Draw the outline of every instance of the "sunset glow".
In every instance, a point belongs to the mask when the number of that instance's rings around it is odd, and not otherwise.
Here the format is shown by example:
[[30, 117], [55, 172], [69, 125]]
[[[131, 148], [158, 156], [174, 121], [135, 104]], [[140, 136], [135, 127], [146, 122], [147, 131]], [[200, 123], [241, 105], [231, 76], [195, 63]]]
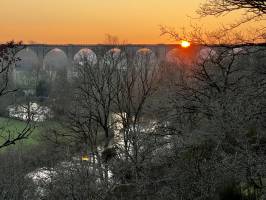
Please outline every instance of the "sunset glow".
[[[160, 36], [160, 25], [177, 28], [175, 29], [179, 30], [183, 27], [189, 30], [191, 22], [191, 17], [196, 17], [196, 11], [204, 0], [191, 0], [187, 1], [169, 0], [109, 0], [102, 1], [96, 0], [22, 0], [1, 0], [0, 13], [0, 21], [1, 27], [0, 42], [5, 42], [10, 40], [23, 41], [23, 43], [71, 44], [98, 44], [104, 42], [106, 34], [116, 35], [120, 42], [140, 44], [177, 43], [166, 36]], [[214, 29], [221, 20], [214, 17], [210, 17], [197, 21], [193, 21], [194, 24], [199, 23], [204, 24], [204, 29]], [[222, 23], [232, 22], [232, 15], [223, 17]]]
[[190, 47], [191, 44], [189, 44], [191, 43], [185, 40], [183, 40], [181, 41], [181, 45], [183, 48], [187, 48]]
[[[169, 43], [169, 38], [165, 37], [160, 37], [159, 25], [176, 26], [184, 26], [188, 24], [189, 20], [186, 15], [193, 13], [199, 5], [200, 0], [182, 1], [162, 0], [108, 0], [104, 1], [94, 0], [46, 0], [42, 1], [38, 0], [1, 0], [0, 13], [0, 20], [1, 28], [0, 41], [3, 42], [14, 39], [15, 41], [21, 40], [26, 43], [73, 44], [96, 44], [105, 42], [105, 34], [110, 34], [118, 37], [120, 41], [130, 43]], [[181, 7], [190, 8], [180, 12], [176, 12], [176, 10]]]

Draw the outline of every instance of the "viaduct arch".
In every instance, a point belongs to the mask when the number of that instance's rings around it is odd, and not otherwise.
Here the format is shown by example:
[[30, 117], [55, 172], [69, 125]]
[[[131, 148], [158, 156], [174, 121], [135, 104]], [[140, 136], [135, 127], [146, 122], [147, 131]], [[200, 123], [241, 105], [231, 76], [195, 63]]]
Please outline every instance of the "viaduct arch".
[[[98, 54], [103, 54], [115, 48], [121, 49], [121, 51], [125, 51], [130, 57], [134, 58], [138, 51], [144, 49], [148, 49], [152, 51], [152, 52], [156, 57], [159, 62], [164, 61], [167, 59], [167, 55], [171, 50], [176, 49], [176, 51], [182, 51], [182, 48], [177, 45], [126, 45], [122, 46], [104, 45], [56, 45], [36, 44], [29, 44], [31, 45], [27, 45], [21, 46], [21, 50], [25, 48], [26, 48], [30, 50], [36, 54], [38, 61], [38, 67], [42, 69], [43, 69], [44, 65], [44, 62], [47, 55], [50, 52], [57, 49], [62, 51], [66, 55], [69, 66], [69, 67], [73, 67], [75, 61], [75, 57], [79, 51], [80, 52], [83, 49], [88, 49], [95, 53], [98, 58]], [[198, 47], [193, 47], [191, 51], [191, 57], [195, 56], [196, 52], [198, 51]]]

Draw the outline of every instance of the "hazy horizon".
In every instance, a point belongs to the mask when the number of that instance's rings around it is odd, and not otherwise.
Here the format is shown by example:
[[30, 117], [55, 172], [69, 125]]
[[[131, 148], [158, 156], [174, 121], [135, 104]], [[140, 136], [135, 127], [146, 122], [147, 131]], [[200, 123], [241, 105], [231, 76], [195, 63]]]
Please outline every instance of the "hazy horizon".
[[[203, 0], [177, 1], [171, 0], [148, 0], [144, 2], [139, 0], [134, 1], [124, 0], [111, 0], [107, 1], [85, 0], [60, 0], [56, 1], [50, 0], [43, 1], [29, 0], [21, 2], [20, 0], [2, 0], [0, 11], [0, 22], [2, 29], [0, 39], [1, 43], [12, 40], [19, 41], [23, 41], [23, 43], [56, 44], [99, 44], [104, 43], [106, 34], [117, 36], [122, 43], [137, 44], [152, 44], [175, 43], [167, 37], [160, 36], [160, 25], [173, 27], [181, 31], [183, 26], [186, 30], [190, 30], [191, 24], [199, 24], [207, 30], [213, 30], [218, 26], [231, 22], [233, 16], [239, 15], [242, 13], [235, 13], [218, 19], [214, 17], [209, 17], [199, 20], [197, 19], [196, 11], [201, 3], [206, 2]], [[245, 26], [242, 30], [246, 31]]]

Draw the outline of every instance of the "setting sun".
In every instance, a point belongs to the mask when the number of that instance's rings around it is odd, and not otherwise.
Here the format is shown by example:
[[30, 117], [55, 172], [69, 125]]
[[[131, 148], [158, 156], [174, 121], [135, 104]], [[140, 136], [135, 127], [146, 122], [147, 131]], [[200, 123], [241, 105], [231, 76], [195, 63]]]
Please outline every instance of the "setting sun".
[[190, 42], [183, 40], [181, 41], [181, 45], [183, 48], [187, 48], [191, 45]]

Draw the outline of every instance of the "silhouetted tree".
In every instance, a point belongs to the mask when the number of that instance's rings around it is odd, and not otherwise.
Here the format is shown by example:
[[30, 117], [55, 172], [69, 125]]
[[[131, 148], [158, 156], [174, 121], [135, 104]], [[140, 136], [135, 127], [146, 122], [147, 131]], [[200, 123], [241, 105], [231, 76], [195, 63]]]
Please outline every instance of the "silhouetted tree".
[[199, 12], [202, 16], [213, 15], [217, 16], [230, 12], [244, 9], [248, 15], [250, 13], [256, 15], [256, 17], [264, 16], [266, 13], [266, 1], [264, 0], [208, 0], [207, 2], [202, 4], [200, 8]]
[[[21, 43], [17, 44], [13, 42], [11, 42], [4, 44], [0, 45], [0, 98], [8, 94], [16, 92], [17, 89], [13, 88], [12, 87], [10, 78], [11, 79], [12, 78], [13, 68], [15, 64], [15, 63], [20, 59], [16, 57], [16, 54], [18, 50]], [[1, 142], [0, 147], [1, 148], [14, 144], [18, 141], [21, 140], [28, 138], [32, 131], [32, 127], [29, 119], [26, 123], [26, 125], [23, 129], [16, 133], [12, 133], [9, 131], [5, 131], [5, 133], [1, 133], [1, 138], [4, 138]], [[5, 130], [3, 126], [1, 130]]]
[[[264, 21], [265, 20], [266, 8], [266, 1], [264, 0], [207, 0], [206, 2], [201, 5], [197, 12], [203, 17], [208, 16], [222, 16], [222, 15], [236, 11], [242, 11], [245, 13], [240, 19], [236, 19], [235, 22], [226, 27], [223, 27], [223, 31], [229, 31], [244, 24], [248, 22], [255, 22], [260, 20]], [[254, 38], [257, 37], [263, 38], [265, 41], [265, 27], [261, 27], [263, 28], [258, 28], [254, 31], [253, 36]]]

